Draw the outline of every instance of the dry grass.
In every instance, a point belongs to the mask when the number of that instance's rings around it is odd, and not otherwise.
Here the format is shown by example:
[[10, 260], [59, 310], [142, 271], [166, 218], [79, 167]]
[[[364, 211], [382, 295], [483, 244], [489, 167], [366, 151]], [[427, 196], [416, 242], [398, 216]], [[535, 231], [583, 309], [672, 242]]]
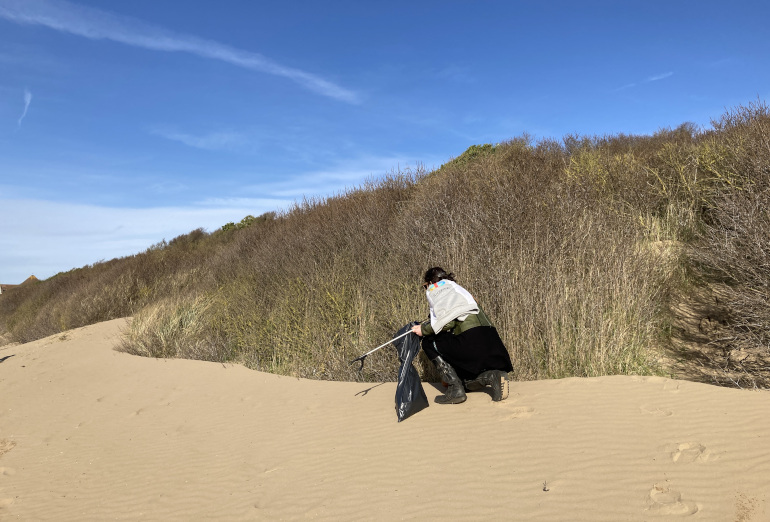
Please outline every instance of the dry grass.
[[371, 357], [360, 376], [346, 361], [389, 339], [399, 327], [428, 313], [419, 278], [428, 266], [440, 265], [452, 270], [492, 317], [512, 355], [517, 379], [616, 374], [651, 374], [665, 372], [659, 361], [672, 329], [671, 300], [717, 277], [735, 293], [730, 302], [736, 339], [766, 345], [770, 330], [766, 305], [768, 226], [768, 181], [767, 110], [760, 104], [728, 113], [707, 133], [687, 124], [649, 136], [567, 137], [562, 141], [532, 141], [527, 135], [501, 144], [474, 147], [435, 171], [396, 172], [331, 198], [303, 201], [286, 212], [245, 219], [211, 234], [197, 230], [134, 256], [78, 269], [0, 297], [0, 323], [13, 340], [21, 342], [96, 321], [134, 315], [123, 349], [140, 355], [242, 362], [260, 370], [323, 379], [391, 379], [398, 361], [391, 352]]

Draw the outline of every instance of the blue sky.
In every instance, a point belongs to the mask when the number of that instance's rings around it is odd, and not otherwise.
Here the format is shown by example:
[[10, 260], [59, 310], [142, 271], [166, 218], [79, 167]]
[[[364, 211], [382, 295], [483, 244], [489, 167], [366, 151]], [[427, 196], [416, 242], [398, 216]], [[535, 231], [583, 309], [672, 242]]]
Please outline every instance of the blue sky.
[[474, 144], [495, 143], [528, 133], [536, 138], [621, 133], [647, 134], [688, 121], [703, 126], [732, 106], [770, 98], [770, 38], [766, 29], [770, 5], [764, 2], [668, 1], [627, 2], [441, 1], [362, 1], [138, 0], [115, 2], [92, 0], [0, 0], [0, 283], [19, 283], [32, 273], [41, 278], [98, 261], [136, 253], [157, 242], [202, 227], [209, 231], [248, 215], [283, 209], [305, 196], [327, 196], [398, 169], [439, 166]]

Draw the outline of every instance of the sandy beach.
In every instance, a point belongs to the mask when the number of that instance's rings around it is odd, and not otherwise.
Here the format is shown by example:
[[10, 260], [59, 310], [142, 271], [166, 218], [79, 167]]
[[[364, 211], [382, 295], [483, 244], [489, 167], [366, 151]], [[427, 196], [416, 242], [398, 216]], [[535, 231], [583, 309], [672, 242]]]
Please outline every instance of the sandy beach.
[[[195, 361], [143, 359], [114, 351], [127, 320], [114, 320], [26, 344], [0, 347], [0, 519], [5, 520], [432, 520], [651, 520], [770, 521], [770, 394], [653, 377], [609, 377], [512, 383], [510, 399], [494, 404], [487, 393], [472, 393], [462, 405], [435, 405], [398, 424], [394, 407], [395, 383], [320, 382], [261, 373], [238, 366]], [[422, 383], [431, 402], [440, 392], [434, 384]]]

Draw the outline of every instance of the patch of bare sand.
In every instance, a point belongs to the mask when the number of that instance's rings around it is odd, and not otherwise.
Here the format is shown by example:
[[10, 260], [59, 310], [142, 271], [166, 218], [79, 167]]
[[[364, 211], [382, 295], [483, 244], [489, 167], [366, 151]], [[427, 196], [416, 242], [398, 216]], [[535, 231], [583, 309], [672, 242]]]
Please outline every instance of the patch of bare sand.
[[[770, 393], [744, 391], [660, 378], [613, 377], [513, 383], [509, 400], [494, 404], [486, 393], [472, 393], [464, 405], [431, 407], [398, 424], [394, 408], [395, 383], [373, 384], [308, 381], [255, 372], [239, 366], [180, 360], [145, 359], [113, 351], [125, 322], [119, 319], [27, 344], [0, 349], [0, 520], [274, 520], [285, 519], [359, 520], [426, 519], [616, 520], [691, 519], [757, 521], [770, 520]], [[424, 384], [430, 400], [439, 393], [432, 385]]]

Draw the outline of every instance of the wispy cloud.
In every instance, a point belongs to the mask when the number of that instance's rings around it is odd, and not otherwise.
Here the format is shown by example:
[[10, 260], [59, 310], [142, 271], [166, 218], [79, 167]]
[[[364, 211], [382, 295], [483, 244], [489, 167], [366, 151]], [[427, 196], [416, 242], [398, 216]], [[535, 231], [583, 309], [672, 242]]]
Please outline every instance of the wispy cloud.
[[[665, 79], [674, 75], [674, 72], [667, 72], [660, 74], [650, 76], [641, 81], [644, 83], [648, 83], [657, 81]], [[637, 82], [631, 82], [620, 87], [613, 89], [612, 93], [613, 92], [618, 92], [630, 89], [636, 88], [638, 84]]]
[[636, 87], [636, 83], [632, 82], [615, 89], [614, 88], [614, 92], [617, 92], [629, 89]]
[[163, 239], [168, 240], [200, 227], [212, 231], [231, 221], [237, 222], [249, 214], [256, 216], [265, 212], [290, 210], [292, 204], [303, 197], [324, 197], [343, 190], [359, 186], [369, 179], [381, 177], [384, 173], [400, 169], [405, 170], [416, 163], [414, 159], [396, 156], [363, 156], [359, 158], [341, 161], [322, 169], [285, 175], [278, 181], [237, 187], [224, 194], [212, 194], [204, 199], [161, 207], [139, 208], [114, 207], [32, 199], [10, 199], [1, 185], [0, 192], [6, 195], [0, 201], [0, 220], [5, 226], [0, 238], [0, 277], [7, 283], [21, 282], [31, 274], [45, 279], [58, 272], [104, 260], [138, 253]]
[[239, 221], [248, 214], [255, 215], [288, 206], [292, 201], [254, 198], [249, 199], [221, 200], [182, 206], [146, 208], [121, 208], [39, 200], [0, 200], [0, 220], [6, 227], [0, 238], [0, 275], [3, 283], [19, 283], [32, 274], [40, 278], [47, 278], [59, 272], [105, 260], [137, 253], [164, 239], [168, 240], [200, 227], [212, 231], [231, 221]]
[[359, 103], [360, 95], [312, 73], [279, 64], [260, 54], [239, 49], [217, 42], [174, 32], [133, 18], [79, 5], [62, 0], [0, 0], [0, 17], [20, 24], [37, 25], [95, 40], [106, 39], [132, 46], [158, 51], [175, 52], [185, 52], [202, 57], [222, 61], [243, 68], [286, 78], [318, 94], [349, 103]]
[[[246, 195], [255, 194], [277, 198], [285, 198], [295, 200], [305, 197], [324, 197], [363, 185], [366, 181], [381, 178], [387, 173], [400, 170], [404, 171], [412, 169], [421, 164], [414, 158], [394, 156], [363, 156], [358, 158], [348, 159], [338, 162], [323, 169], [304, 172], [286, 176], [277, 181], [256, 184], [243, 187], [241, 192]], [[436, 166], [441, 163], [435, 161]]]
[[24, 108], [22, 114], [19, 118], [17, 122], [17, 129], [20, 129], [23, 121], [26, 115], [32, 99], [32, 93], [27, 89], [25, 89], [24, 94]]
[[669, 77], [673, 75], [675, 73], [671, 72], [668, 72], [660, 74], [651, 76], [645, 79], [645, 82], [652, 82], [661, 80]]
[[435, 72], [435, 75], [442, 80], [448, 80], [460, 83], [471, 84], [476, 83], [477, 80], [473, 74], [470, 68], [454, 64], [446, 66], [446, 67]]
[[207, 134], [198, 136], [190, 134], [172, 131], [165, 129], [152, 129], [151, 134], [159, 136], [169, 140], [178, 142], [188, 146], [205, 150], [230, 150], [242, 147], [248, 143], [247, 139], [244, 135], [234, 132], [214, 132]]
[[734, 60], [731, 58], [724, 58], [712, 61], [707, 64], [710, 67], [714, 67], [716, 68], [725, 66], [731, 64]]

